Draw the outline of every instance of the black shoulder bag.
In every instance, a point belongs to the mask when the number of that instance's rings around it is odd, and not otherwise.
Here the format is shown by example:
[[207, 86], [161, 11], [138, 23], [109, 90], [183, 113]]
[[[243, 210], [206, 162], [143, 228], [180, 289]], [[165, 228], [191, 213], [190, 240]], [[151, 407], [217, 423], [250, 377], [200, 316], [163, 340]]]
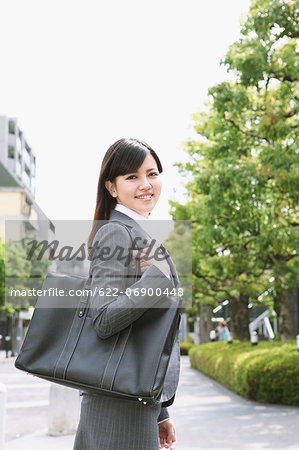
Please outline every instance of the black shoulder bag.
[[[179, 309], [181, 300], [179, 297], [171, 297], [172, 306], [168, 308], [148, 308], [134, 323], [107, 339], [100, 339], [94, 329], [89, 311], [89, 295], [75, 296], [71, 297], [72, 307], [61, 307], [61, 298], [57, 296], [44, 296], [39, 297], [23, 344], [15, 363], [17, 368], [44, 379], [89, 393], [110, 395], [150, 403], [158, 403], [162, 393], [163, 385], [180, 317]], [[51, 288], [74, 292], [85, 290], [89, 278], [48, 273], [42, 288], [44, 290]], [[123, 224], [131, 236], [130, 230]]]

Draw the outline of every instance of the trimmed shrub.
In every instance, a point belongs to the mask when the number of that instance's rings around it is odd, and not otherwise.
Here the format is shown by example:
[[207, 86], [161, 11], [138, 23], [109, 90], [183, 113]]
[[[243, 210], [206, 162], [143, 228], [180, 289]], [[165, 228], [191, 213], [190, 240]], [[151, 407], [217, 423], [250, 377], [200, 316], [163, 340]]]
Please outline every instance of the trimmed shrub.
[[189, 342], [180, 342], [180, 354], [183, 355], [188, 355], [190, 348], [191, 348], [195, 345], [193, 343]]
[[215, 342], [198, 346], [193, 346], [189, 353], [191, 366], [199, 370], [238, 394], [249, 399], [265, 403], [272, 403], [299, 406], [299, 353], [296, 348], [296, 341], [278, 342], [260, 342], [257, 346], [253, 346], [249, 343], [234, 342], [231, 346], [224, 342]]

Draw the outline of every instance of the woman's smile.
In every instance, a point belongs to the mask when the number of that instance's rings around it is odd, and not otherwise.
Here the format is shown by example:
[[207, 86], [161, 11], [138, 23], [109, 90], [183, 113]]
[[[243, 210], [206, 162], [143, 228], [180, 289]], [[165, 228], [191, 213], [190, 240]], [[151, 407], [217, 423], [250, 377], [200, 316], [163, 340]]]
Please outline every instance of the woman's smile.
[[152, 199], [153, 195], [154, 194], [142, 194], [139, 196], [134, 197], [140, 200], [146, 201], [150, 201]]

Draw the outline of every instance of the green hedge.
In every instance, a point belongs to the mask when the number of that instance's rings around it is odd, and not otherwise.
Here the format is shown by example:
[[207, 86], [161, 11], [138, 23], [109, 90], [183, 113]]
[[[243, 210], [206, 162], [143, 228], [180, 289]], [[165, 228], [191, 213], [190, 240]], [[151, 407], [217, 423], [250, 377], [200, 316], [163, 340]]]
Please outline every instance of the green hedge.
[[188, 355], [189, 350], [194, 346], [194, 344], [190, 342], [180, 342], [180, 351], [181, 355]]
[[295, 340], [285, 342], [261, 342], [256, 346], [246, 343], [235, 342], [229, 345], [225, 342], [216, 342], [194, 346], [189, 351], [191, 366], [199, 370], [243, 397], [261, 402], [299, 406], [299, 353], [296, 348]]

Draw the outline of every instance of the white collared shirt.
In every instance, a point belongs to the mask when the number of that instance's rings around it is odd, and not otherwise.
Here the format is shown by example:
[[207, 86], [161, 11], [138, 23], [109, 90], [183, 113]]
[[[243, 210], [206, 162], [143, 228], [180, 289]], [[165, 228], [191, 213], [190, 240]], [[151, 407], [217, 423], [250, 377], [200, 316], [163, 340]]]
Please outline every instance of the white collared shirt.
[[[115, 208], [114, 209], [124, 214], [125, 214], [134, 220], [138, 221], [141, 220], [148, 220], [148, 219], [132, 210], [124, 205], [120, 204], [116, 204]], [[163, 270], [164, 275], [168, 277], [167, 278], [171, 279], [170, 274], [166, 273]]]
[[125, 214], [134, 220], [147, 220], [149, 219], [141, 215], [124, 205], [120, 204], [116, 204], [115, 208], [114, 209], [120, 212]]

